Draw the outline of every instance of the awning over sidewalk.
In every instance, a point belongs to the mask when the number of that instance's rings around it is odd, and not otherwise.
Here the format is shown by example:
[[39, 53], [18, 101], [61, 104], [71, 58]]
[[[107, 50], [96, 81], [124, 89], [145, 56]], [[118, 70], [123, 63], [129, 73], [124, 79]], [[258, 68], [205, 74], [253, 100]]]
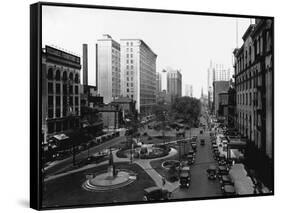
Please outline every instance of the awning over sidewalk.
[[231, 178], [234, 183], [235, 190], [237, 194], [242, 195], [249, 194], [253, 194], [254, 192], [254, 185], [250, 177], [247, 176], [247, 173], [245, 169], [243, 164], [234, 164], [231, 169], [230, 168], [229, 174]]

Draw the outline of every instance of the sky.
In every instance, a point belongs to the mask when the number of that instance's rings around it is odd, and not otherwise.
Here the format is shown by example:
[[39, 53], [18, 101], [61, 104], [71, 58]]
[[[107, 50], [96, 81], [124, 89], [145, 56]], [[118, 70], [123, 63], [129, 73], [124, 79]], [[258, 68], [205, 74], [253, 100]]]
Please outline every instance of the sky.
[[[182, 89], [184, 93], [186, 83], [193, 85], [193, 95], [200, 98], [202, 86], [205, 94], [207, 91], [207, 72], [211, 59], [213, 64], [221, 64], [226, 68], [233, 70], [232, 62], [233, 58], [232, 52], [237, 46], [236, 37], [238, 34], [238, 48], [243, 44], [242, 37], [251, 22], [250, 18], [240, 18], [209, 16], [178, 14], [170, 14], [146, 12], [123, 11], [87, 8], [78, 8], [51, 6], [43, 6], [42, 11], [42, 46], [49, 45], [55, 46], [82, 57], [82, 43], [88, 43], [88, 54], [89, 84], [95, 85], [95, 43], [101, 38], [103, 34], [109, 34], [117, 42], [125, 38], [133, 38], [142, 39], [157, 55], [156, 70], [160, 72], [167, 67], [181, 70], [182, 76]], [[165, 90], [165, 82], [163, 85]]]

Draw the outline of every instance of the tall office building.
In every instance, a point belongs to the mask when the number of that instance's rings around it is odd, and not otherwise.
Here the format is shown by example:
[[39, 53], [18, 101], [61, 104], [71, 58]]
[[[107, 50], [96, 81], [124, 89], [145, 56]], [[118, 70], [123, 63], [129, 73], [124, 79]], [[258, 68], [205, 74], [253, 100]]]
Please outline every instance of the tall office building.
[[83, 61], [82, 65], [83, 73], [83, 85], [88, 85], [88, 46], [87, 44], [83, 44], [82, 46], [83, 50], [82, 49], [83, 55]]
[[185, 96], [189, 97], [193, 97], [193, 86], [189, 84], [186, 84], [185, 87]]
[[156, 92], [158, 93], [162, 91], [162, 77], [160, 72], [156, 72]]
[[136, 108], [140, 114], [141, 117], [150, 114], [152, 110], [152, 106], [156, 103], [156, 60], [157, 56], [147, 44], [143, 40], [137, 39], [121, 39], [120, 43], [121, 45], [121, 89], [121, 93], [123, 96], [131, 98], [136, 101]]
[[212, 68], [213, 70], [213, 82], [216, 81], [229, 81], [231, 77], [230, 74], [230, 69], [228, 68], [229, 69], [224, 68], [222, 64], [216, 64], [216, 66]]
[[219, 105], [219, 94], [223, 92], [227, 92], [229, 90], [230, 82], [228, 81], [214, 81], [213, 84], [213, 104], [214, 112], [217, 116], [218, 113]]
[[168, 69], [167, 72], [167, 89], [168, 93], [172, 95], [174, 97], [181, 97], [182, 95], [182, 75], [179, 70]]
[[110, 35], [104, 34], [102, 39], [98, 39], [96, 47], [96, 51], [97, 83], [98, 92], [104, 99], [104, 103], [110, 103], [115, 99], [120, 96], [121, 87], [120, 70], [120, 44], [112, 39]]

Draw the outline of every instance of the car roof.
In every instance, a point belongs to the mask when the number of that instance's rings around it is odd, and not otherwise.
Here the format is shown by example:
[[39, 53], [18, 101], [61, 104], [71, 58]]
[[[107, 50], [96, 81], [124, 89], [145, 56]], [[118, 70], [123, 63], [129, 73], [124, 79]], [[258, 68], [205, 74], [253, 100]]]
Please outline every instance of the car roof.
[[144, 191], [148, 193], [153, 192], [151, 191], [161, 190], [161, 188], [156, 186], [152, 186], [154, 187], [145, 188]]

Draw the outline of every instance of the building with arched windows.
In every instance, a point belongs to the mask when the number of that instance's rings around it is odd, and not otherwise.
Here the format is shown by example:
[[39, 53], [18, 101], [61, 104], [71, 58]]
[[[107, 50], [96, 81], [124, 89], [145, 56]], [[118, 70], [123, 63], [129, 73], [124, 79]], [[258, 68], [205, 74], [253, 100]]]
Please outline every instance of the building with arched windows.
[[80, 57], [74, 55], [58, 49], [46, 45], [42, 52], [42, 131], [44, 135], [44, 141], [51, 136], [64, 132], [70, 131], [80, 127], [80, 72], [81, 66], [80, 61]]

